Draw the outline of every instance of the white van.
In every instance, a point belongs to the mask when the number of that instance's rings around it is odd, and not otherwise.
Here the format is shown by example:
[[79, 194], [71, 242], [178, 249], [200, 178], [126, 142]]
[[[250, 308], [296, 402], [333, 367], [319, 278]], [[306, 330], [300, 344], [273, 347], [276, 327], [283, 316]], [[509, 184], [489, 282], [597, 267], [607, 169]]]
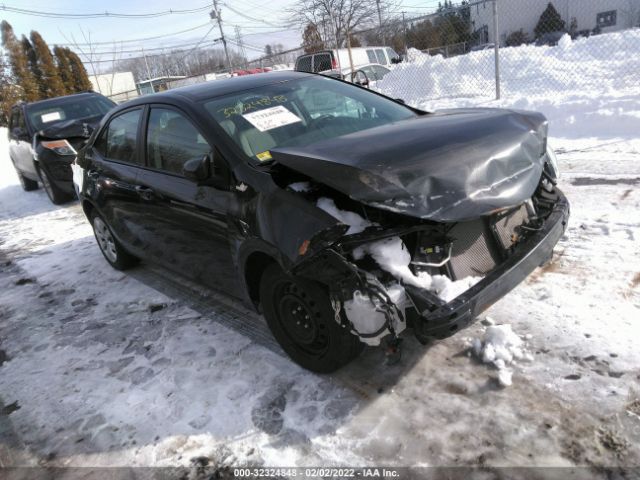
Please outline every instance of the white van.
[[[349, 57], [348, 49], [343, 48], [341, 49], [325, 50], [310, 54], [305, 54], [300, 56], [296, 59], [295, 68], [296, 71], [312, 72], [316, 73], [329, 70], [342, 70], [351, 67]], [[383, 47], [369, 46], [367, 47], [356, 47], [351, 49], [351, 55], [354, 69], [369, 64], [377, 64], [389, 66], [393, 64], [401, 61], [401, 57], [390, 47]]]

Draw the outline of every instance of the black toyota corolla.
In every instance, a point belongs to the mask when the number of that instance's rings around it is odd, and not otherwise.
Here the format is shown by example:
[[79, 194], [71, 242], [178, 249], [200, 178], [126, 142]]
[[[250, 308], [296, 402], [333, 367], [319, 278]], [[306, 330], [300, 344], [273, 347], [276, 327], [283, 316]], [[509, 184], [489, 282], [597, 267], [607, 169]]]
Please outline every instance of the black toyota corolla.
[[568, 220], [569, 204], [556, 185], [558, 173], [554, 155], [547, 143], [547, 121], [538, 113], [495, 109], [444, 110], [433, 113], [419, 111], [377, 93], [335, 79], [295, 72], [278, 72], [204, 83], [134, 100], [118, 107], [105, 117], [77, 158], [79, 196], [104, 257], [114, 268], [125, 269], [141, 259], [161, 264], [173, 271], [251, 303], [263, 313], [278, 343], [298, 364], [316, 372], [331, 372], [352, 360], [365, 344], [394, 348], [401, 333], [409, 326], [421, 343], [449, 336], [461, 329], [550, 258]]

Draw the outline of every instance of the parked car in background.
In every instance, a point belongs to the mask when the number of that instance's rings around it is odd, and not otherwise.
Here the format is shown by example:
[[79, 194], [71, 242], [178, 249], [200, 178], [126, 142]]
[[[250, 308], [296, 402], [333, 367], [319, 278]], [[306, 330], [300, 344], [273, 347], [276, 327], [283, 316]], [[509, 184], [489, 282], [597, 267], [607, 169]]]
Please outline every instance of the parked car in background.
[[28, 192], [37, 188], [40, 181], [51, 201], [56, 205], [76, 197], [73, 185], [71, 165], [79, 149], [105, 114], [117, 104], [97, 93], [89, 92], [60, 97], [29, 103], [20, 103], [12, 107], [9, 123], [9, 154], [24, 190]]
[[[332, 70], [340, 71], [351, 67], [348, 49], [344, 48], [340, 49], [326, 50], [310, 54], [301, 55], [296, 60], [294, 69], [297, 71], [317, 73]], [[401, 58], [391, 47], [380, 47], [371, 46], [367, 47], [357, 47], [351, 49], [351, 57], [354, 68], [359, 68], [368, 64], [377, 64], [389, 66], [393, 64], [401, 62]]]
[[462, 329], [552, 255], [553, 247], [563, 234], [569, 214], [568, 202], [556, 185], [557, 165], [547, 142], [547, 120], [539, 113], [485, 108], [422, 112], [367, 89], [323, 76], [296, 72], [273, 72], [195, 85], [132, 100], [109, 112], [78, 156], [80, 200], [106, 261], [116, 269], [127, 269], [139, 259], [155, 262], [192, 279], [242, 299], [262, 311], [275, 338], [292, 359], [307, 369], [319, 372], [335, 371], [358, 355], [364, 344], [397, 345], [398, 336], [409, 327], [421, 342], [449, 336]]
[[336, 70], [318, 72], [323, 75], [344, 80], [362, 86], [368, 86], [372, 83], [382, 79], [387, 74], [392, 70], [379, 64], [370, 64], [368, 65], [361, 66], [351, 72], [351, 68], [345, 68], [340, 71]]

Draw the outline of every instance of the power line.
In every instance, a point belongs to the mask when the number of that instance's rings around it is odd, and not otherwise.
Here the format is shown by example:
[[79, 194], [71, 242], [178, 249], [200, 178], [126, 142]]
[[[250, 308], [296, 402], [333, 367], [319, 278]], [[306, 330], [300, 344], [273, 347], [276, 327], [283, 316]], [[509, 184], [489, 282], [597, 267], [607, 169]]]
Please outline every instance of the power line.
[[174, 36], [180, 34], [190, 32], [202, 28], [206, 26], [210, 26], [209, 21], [207, 23], [176, 32], [143, 38], [131, 39], [114, 41], [104, 42], [97, 42], [75, 43], [58, 43], [55, 45], [66, 46], [85, 46], [108, 45], [112, 45], [115, 43], [121, 44], [124, 43], [132, 43], [141, 42]]
[[242, 12], [231, 7], [228, 3], [223, 3], [227, 8], [238, 15], [242, 17], [259, 23], [263, 23], [270, 26], [278, 28], [286, 28], [292, 25], [284, 25], [280, 24], [280, 25], [272, 23], [263, 19], [259, 19], [248, 15]]
[[89, 19], [87, 18], [129, 18], [133, 19], [148, 18], [154, 18], [168, 15], [179, 14], [186, 14], [202, 12], [208, 9], [209, 5], [204, 6], [191, 9], [171, 9], [164, 11], [136, 14], [112, 12], [107, 11], [91, 13], [61, 13], [26, 9], [0, 4], [0, 9], [8, 12], [32, 16], [52, 18]]

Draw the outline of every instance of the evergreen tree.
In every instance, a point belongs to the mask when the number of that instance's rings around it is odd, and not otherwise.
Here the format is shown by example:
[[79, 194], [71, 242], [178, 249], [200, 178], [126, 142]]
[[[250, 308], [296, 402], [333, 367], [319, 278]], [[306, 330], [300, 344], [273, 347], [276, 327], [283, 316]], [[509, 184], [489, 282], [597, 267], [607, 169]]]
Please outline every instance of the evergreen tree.
[[72, 93], [75, 91], [74, 81], [71, 69], [71, 65], [64, 48], [55, 45], [54, 50], [54, 54], [58, 71], [58, 75], [64, 87], [66, 95]]
[[0, 50], [0, 126], [7, 126], [9, 117], [11, 112], [11, 107], [17, 103], [21, 99], [22, 91], [13, 81], [11, 73], [9, 60], [4, 50]]
[[0, 27], [2, 34], [2, 44], [6, 51], [11, 69], [11, 84], [21, 88], [21, 93], [20, 98], [28, 102], [37, 100], [39, 96], [38, 86], [29, 67], [28, 60], [22, 45], [17, 39], [10, 24], [4, 20], [0, 23]]
[[74, 86], [74, 92], [92, 91], [93, 86], [88, 77], [87, 72], [82, 62], [76, 53], [65, 47], [65, 54], [70, 64]]
[[537, 39], [538, 38], [547, 33], [562, 31], [565, 29], [565, 22], [555, 8], [550, 2], [542, 14], [534, 30]]
[[23, 34], [21, 41], [22, 48], [26, 56], [29, 68], [38, 87], [39, 94], [39, 98], [46, 98], [44, 95], [44, 90], [42, 89], [43, 79], [42, 72], [38, 64], [36, 51], [28, 38]]
[[50, 98], [60, 96], [65, 94], [65, 88], [58, 74], [58, 70], [56, 66], [52, 55], [47, 44], [37, 31], [31, 31], [31, 40], [37, 60], [37, 64], [41, 77], [39, 84], [39, 88], [41, 93], [42, 98]]
[[316, 25], [310, 22], [305, 28], [303, 34], [302, 39], [303, 37], [302, 47], [304, 48], [304, 52], [308, 54], [317, 52], [325, 49], [324, 43], [322, 39], [319, 31]]

